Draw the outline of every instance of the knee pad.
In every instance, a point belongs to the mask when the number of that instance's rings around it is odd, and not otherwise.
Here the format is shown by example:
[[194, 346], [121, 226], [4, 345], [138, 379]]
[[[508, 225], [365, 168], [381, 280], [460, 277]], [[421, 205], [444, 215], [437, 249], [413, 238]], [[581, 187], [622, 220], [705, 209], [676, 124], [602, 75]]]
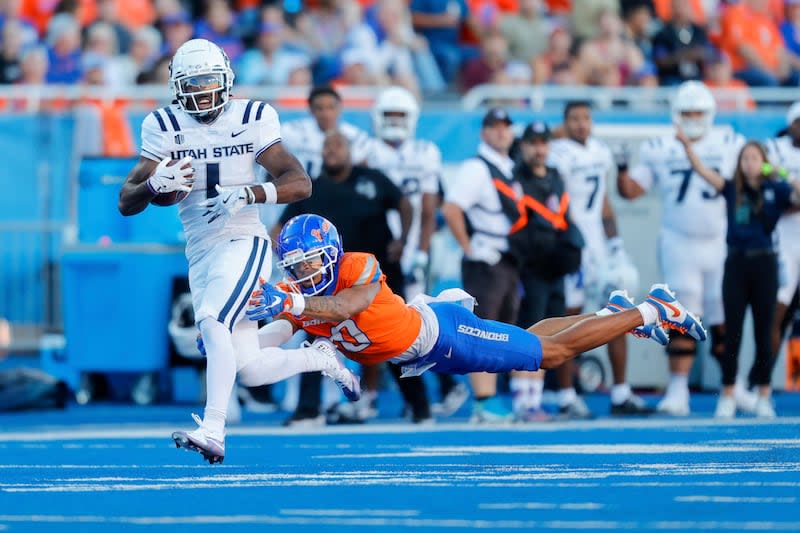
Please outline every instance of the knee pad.
[[725, 344], [725, 328], [723, 324], [709, 327], [711, 340], [711, 352], [713, 356], [718, 357], [724, 356]]
[[693, 338], [686, 334], [681, 334], [676, 332], [670, 333], [670, 341], [666, 349], [667, 355], [670, 357], [678, 357], [695, 356], [696, 352], [696, 342]]

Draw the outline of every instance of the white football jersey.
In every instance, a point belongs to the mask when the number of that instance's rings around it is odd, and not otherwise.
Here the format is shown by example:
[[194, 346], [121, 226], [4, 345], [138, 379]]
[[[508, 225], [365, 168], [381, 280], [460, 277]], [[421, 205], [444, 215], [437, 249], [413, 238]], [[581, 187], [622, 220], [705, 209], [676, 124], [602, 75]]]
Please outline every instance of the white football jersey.
[[[693, 170], [683, 146], [674, 135], [666, 135], [644, 141], [640, 146], [636, 164], [630, 169], [630, 177], [647, 191], [656, 183], [661, 191], [663, 209], [662, 226], [691, 238], [723, 238], [727, 229], [727, 222], [724, 198]], [[730, 128], [713, 130], [707, 135], [692, 145], [704, 165], [714, 169], [726, 179], [730, 179], [735, 171], [739, 153], [745, 142], [745, 138]]]
[[[791, 138], [787, 135], [766, 141], [769, 161], [774, 165], [785, 168], [788, 172], [788, 179], [792, 180], [796, 180], [800, 179], [800, 148], [794, 147]], [[798, 242], [798, 236], [800, 236], [800, 213], [795, 213], [791, 214], [785, 214], [780, 217], [776, 228], [778, 233], [779, 243], [783, 246], [790, 245]]]
[[611, 173], [615, 171], [614, 159], [610, 149], [604, 142], [594, 137], [589, 137], [584, 145], [570, 139], [558, 139], [551, 142], [547, 163], [558, 170], [564, 182], [570, 198], [570, 215], [582, 233], [588, 248], [599, 248], [604, 246], [606, 238], [602, 222], [603, 201], [607, 190], [607, 181]]
[[[302, 119], [286, 122], [282, 128], [283, 142], [287, 149], [301, 162], [309, 176], [313, 179], [319, 178], [322, 168], [322, 150], [325, 134], [319, 127], [314, 117], [307, 117]], [[369, 136], [366, 132], [346, 122], [341, 122], [337, 127], [350, 143], [351, 159], [352, 163], [360, 163], [365, 160]]]
[[191, 266], [194, 258], [208, 251], [210, 245], [232, 237], [253, 236], [268, 238], [266, 230], [260, 219], [258, 205], [246, 206], [225, 223], [219, 219], [209, 224], [208, 219], [202, 215], [208, 210], [198, 204], [217, 195], [216, 185], [227, 187], [257, 184], [254, 161], [260, 153], [281, 140], [280, 124], [276, 111], [267, 103], [243, 99], [233, 99], [212, 124], [202, 124], [184, 112], [175, 104], [153, 111], [144, 118], [142, 125], [141, 155], [156, 162], [168, 157], [176, 161], [191, 155], [195, 181], [190, 194], [179, 204], [179, 212], [187, 242], [186, 254]]
[[[404, 270], [411, 269], [414, 253], [418, 249], [421, 227], [422, 196], [426, 193], [438, 195], [442, 169], [441, 154], [439, 148], [430, 141], [415, 139], [408, 140], [396, 148], [379, 139], [370, 139], [366, 160], [366, 165], [381, 171], [388, 176], [410, 201], [413, 211], [413, 217], [402, 261]], [[389, 225], [396, 237], [401, 235], [401, 224], [399, 214], [391, 210], [389, 214]]]

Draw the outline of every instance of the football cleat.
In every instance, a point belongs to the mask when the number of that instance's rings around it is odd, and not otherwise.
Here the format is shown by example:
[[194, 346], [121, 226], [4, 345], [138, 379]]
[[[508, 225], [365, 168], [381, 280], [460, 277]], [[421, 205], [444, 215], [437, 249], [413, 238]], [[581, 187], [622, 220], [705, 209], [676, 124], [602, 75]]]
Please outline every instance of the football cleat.
[[[640, 326], [630, 331], [629, 333], [639, 338], [652, 339], [661, 345], [666, 346], [670, 340], [667, 331], [662, 327], [660, 323]], [[626, 290], [614, 290], [610, 295], [606, 308], [614, 313], [629, 309], [635, 308], [635, 304], [628, 294]]]
[[690, 412], [689, 396], [688, 393], [683, 394], [679, 393], [667, 393], [656, 406], [656, 412], [672, 416], [688, 416]]
[[687, 334], [696, 340], [703, 341], [707, 339], [707, 334], [700, 320], [692, 313], [683, 307], [666, 284], [655, 284], [651, 288], [645, 301], [654, 306], [657, 310], [662, 326], [667, 329], [677, 331], [682, 334]]
[[205, 428], [201, 419], [195, 413], [191, 416], [198, 425], [197, 429], [191, 432], [177, 431], [172, 434], [172, 438], [177, 448], [182, 448], [200, 453], [210, 464], [222, 463], [225, 455], [224, 444], [224, 436], [214, 434]]
[[321, 370], [322, 374], [332, 379], [342, 391], [347, 399], [354, 402], [358, 400], [361, 396], [360, 379], [350, 371], [345, 365], [341, 358], [335, 345], [329, 340], [325, 338], [317, 338], [309, 347], [324, 357], [325, 367]]

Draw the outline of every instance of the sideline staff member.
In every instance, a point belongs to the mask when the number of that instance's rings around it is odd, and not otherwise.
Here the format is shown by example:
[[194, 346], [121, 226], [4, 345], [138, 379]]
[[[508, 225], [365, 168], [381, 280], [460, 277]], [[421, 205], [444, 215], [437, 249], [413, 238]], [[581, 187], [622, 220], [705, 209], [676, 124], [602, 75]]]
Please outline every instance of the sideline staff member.
[[[515, 201], [508, 200], [495, 186], [495, 181], [521, 198], [521, 188], [512, 175], [514, 163], [508, 154], [514, 139], [510, 117], [504, 109], [492, 108], [483, 118], [477, 155], [462, 163], [456, 177], [447, 189], [442, 211], [449, 227], [464, 253], [462, 264], [462, 282], [465, 290], [475, 297], [478, 303], [475, 311], [478, 317], [515, 324], [519, 307], [518, 274], [516, 263], [510, 252], [508, 237], [512, 224], [519, 216]], [[476, 401], [473, 407], [472, 420], [476, 422], [498, 422], [509, 421], [513, 415], [496, 397], [496, 378], [494, 374], [479, 373], [469, 375]]]

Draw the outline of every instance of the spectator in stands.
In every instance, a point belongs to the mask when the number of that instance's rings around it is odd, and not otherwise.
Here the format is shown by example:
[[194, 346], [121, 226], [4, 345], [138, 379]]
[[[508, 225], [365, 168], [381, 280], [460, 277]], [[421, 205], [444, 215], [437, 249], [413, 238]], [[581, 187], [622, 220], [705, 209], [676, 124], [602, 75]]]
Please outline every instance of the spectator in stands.
[[400, 85], [416, 93], [419, 89], [437, 91], [445, 89], [445, 83], [426, 40], [415, 33], [411, 24], [411, 16], [407, 4], [402, 0], [379, 0], [375, 5], [375, 23], [369, 26], [372, 34], [363, 45], [375, 48], [374, 58], [375, 68], [386, 75], [392, 85]]
[[193, 38], [203, 38], [215, 43], [225, 51], [231, 61], [236, 61], [244, 51], [244, 46], [237, 32], [235, 24], [235, 14], [228, 0], [207, 0], [203, 12], [203, 18], [195, 23]]
[[298, 33], [312, 58], [315, 83], [326, 83], [338, 76], [341, 70], [341, 63], [339, 55], [346, 42], [348, 31], [352, 25], [354, 17], [352, 11], [358, 12], [358, 5], [352, 0], [320, 0], [316, 7], [300, 13], [295, 23]]
[[[679, 8], [682, 11], [686, 20], [691, 23], [700, 26], [705, 27], [707, 20], [704, 0], [654, 0], [653, 2], [656, 15], [663, 23], [668, 23], [673, 20]], [[712, 3], [716, 9], [717, 0], [712, 0]]]
[[467, 62], [463, 69], [461, 82], [463, 90], [467, 91], [475, 86], [488, 83], [504, 85], [527, 84], [531, 82], [532, 72], [529, 64], [509, 59], [508, 43], [503, 35], [499, 34], [486, 36], [482, 44], [480, 56]]
[[[129, 52], [132, 38], [131, 33], [120, 21], [119, 16], [119, 0], [97, 0], [98, 18], [93, 24], [88, 27], [89, 33], [96, 24], [106, 24], [110, 25], [113, 31], [119, 52], [124, 54]], [[132, 6], [126, 5], [126, 13]]]
[[657, 67], [660, 85], [677, 85], [688, 80], [699, 80], [702, 75], [703, 63], [708, 52], [709, 42], [708, 36], [704, 27], [693, 22], [693, 8], [690, 0], [671, 0], [671, 18], [653, 38], [653, 59]]
[[623, 30], [624, 38], [632, 42], [640, 51], [648, 68], [654, 70], [653, 61], [652, 38], [651, 34], [653, 18], [653, 8], [651, 0], [622, 0], [622, 7], [621, 11], [623, 24]]
[[722, 389], [714, 415], [722, 419], [735, 417], [737, 406], [734, 396], [734, 385], [738, 370], [738, 359], [743, 331], [744, 316], [748, 306], [752, 309], [756, 347], [756, 357], [750, 371], [750, 381], [760, 390], [755, 412], [757, 417], [772, 418], [776, 416], [771, 397], [771, 378], [775, 360], [772, 350], [771, 331], [778, 289], [778, 264], [773, 235], [778, 218], [790, 208], [800, 206], [800, 181], [786, 182], [769, 163], [764, 147], [758, 142], [750, 141], [740, 150], [736, 171], [731, 179], [725, 178], [714, 170], [706, 167], [695, 152], [687, 136], [680, 129], [676, 135], [684, 146], [695, 171], [725, 198], [727, 207], [727, 239], [728, 250], [723, 281], [723, 296], [727, 332], [724, 353], [718, 358], [722, 371]]
[[46, 83], [47, 73], [49, 70], [49, 55], [45, 46], [37, 45], [25, 49], [21, 54], [20, 65], [20, 77], [17, 83], [23, 85], [40, 85]]
[[780, 26], [780, 31], [790, 59], [790, 63], [796, 68], [800, 68], [800, 0], [786, 0], [785, 5], [785, 19]]
[[465, 57], [465, 53], [458, 42], [459, 31], [462, 25], [467, 23], [469, 14], [465, 0], [412, 0], [410, 5], [413, 27], [426, 38], [442, 75], [447, 83], [454, 83]]
[[500, 30], [508, 42], [510, 54], [513, 59], [529, 64], [535, 57], [543, 53], [547, 49], [551, 26], [551, 22], [542, 16], [543, 8], [541, 0], [520, 0], [519, 12], [515, 14], [508, 14], [503, 17], [500, 23]]
[[578, 42], [596, 37], [600, 29], [597, 23], [602, 13], [606, 12], [610, 12], [616, 15], [620, 13], [620, 0], [573, 0], [569, 20], [571, 30], [573, 36]]
[[770, 13], [768, 0], [742, 0], [741, 3], [726, 8], [721, 21], [721, 48], [730, 55], [735, 76], [751, 86], [797, 86], [800, 76], [792, 67], [781, 35]]
[[2, 26], [2, 48], [0, 51], [0, 83], [5, 84], [15, 83], [21, 78], [20, 57], [24, 42], [23, 30], [22, 25], [17, 19], [7, 19]]
[[532, 63], [534, 84], [561, 84], [566, 85], [577, 84], [577, 78], [574, 67], [575, 59], [572, 53], [573, 40], [571, 34], [565, 29], [557, 26], [549, 35], [547, 47], [544, 52], [533, 59]]
[[136, 83], [139, 76], [151, 69], [160, 56], [160, 52], [162, 44], [162, 36], [154, 27], [145, 25], [140, 27], [133, 32], [130, 51], [119, 59], [118, 69], [119, 82], [124, 85], [132, 85]]
[[594, 85], [615, 87], [624, 85], [653, 86], [658, 84], [652, 68], [645, 60], [641, 52], [634, 43], [624, 38], [622, 23], [618, 16], [612, 11], [602, 11], [597, 21], [598, 32], [596, 37], [581, 46], [578, 56], [578, 64], [583, 82], [589, 85]]
[[191, 39], [194, 31], [191, 20], [186, 12], [181, 11], [177, 13], [168, 15], [161, 19], [160, 23], [164, 37], [164, 46], [162, 52], [164, 56], [172, 57], [179, 47], [186, 42]]
[[40, 36], [45, 36], [49, 31], [49, 24], [54, 15], [61, 13], [72, 13], [81, 27], [84, 27], [91, 23], [96, 17], [96, 8], [94, 0], [66, 0], [42, 2], [41, 0], [21, 0], [19, 4], [19, 17], [32, 23], [36, 28]]
[[395, 7], [384, 1], [377, 11], [378, 21], [383, 20], [382, 33], [385, 37], [380, 43], [373, 27], [366, 23], [355, 24], [348, 33], [346, 46], [341, 55], [343, 66], [342, 78], [337, 82], [355, 85], [399, 85], [418, 95], [419, 86], [414, 70], [412, 55], [409, 44], [414, 37], [409, 25], [404, 27], [402, 18], [403, 12], [395, 1]]
[[47, 32], [47, 43], [49, 51], [49, 68], [47, 76], [47, 83], [76, 83], [82, 78], [81, 63], [81, 40], [80, 27], [77, 21], [73, 16], [66, 14], [59, 14], [50, 19]]
[[264, 85], [289, 85], [293, 72], [299, 69], [309, 70], [310, 66], [310, 59], [307, 54], [290, 48], [285, 41], [285, 27], [282, 11], [274, 6], [263, 10], [261, 25], [257, 41], [257, 47], [245, 52], [239, 60], [236, 72], [238, 72], [237, 81], [243, 85], [257, 84]]
[[725, 52], [714, 49], [709, 49], [707, 54], [708, 58], [704, 70], [704, 77], [703, 82], [711, 89], [727, 89], [715, 94], [718, 109], [723, 110], [755, 109], [755, 103], [749, 93], [748, 86], [741, 80], [734, 78], [730, 60]]
[[103, 84], [110, 86], [120, 86], [124, 84], [122, 80], [123, 75], [122, 72], [123, 67], [115, 32], [113, 26], [105, 22], [97, 22], [87, 29], [83, 55], [91, 55], [103, 57], [103, 67], [105, 71], [103, 75], [104, 80]]

